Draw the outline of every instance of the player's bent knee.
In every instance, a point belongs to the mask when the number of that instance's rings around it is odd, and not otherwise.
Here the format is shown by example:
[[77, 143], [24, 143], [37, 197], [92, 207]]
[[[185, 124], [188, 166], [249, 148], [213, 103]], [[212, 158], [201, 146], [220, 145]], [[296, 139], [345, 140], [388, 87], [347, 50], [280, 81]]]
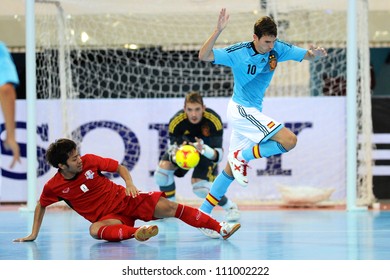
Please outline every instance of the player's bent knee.
[[160, 197], [155, 209], [154, 216], [156, 218], [162, 218], [175, 217], [178, 205], [176, 202], [173, 202], [163, 197]]
[[292, 132], [288, 134], [284, 139], [280, 141], [280, 143], [286, 151], [287, 152], [291, 150], [296, 146], [297, 142], [297, 136], [293, 133]]
[[169, 200], [169, 209], [168, 213], [170, 217], [174, 217], [176, 213], [178, 205], [177, 203]]
[[170, 170], [162, 169], [161, 167], [157, 167], [157, 168], [154, 173], [154, 177], [155, 183], [159, 186], [164, 186], [171, 185], [174, 181], [174, 170]]
[[289, 141], [287, 151], [290, 151], [291, 150], [296, 146], [297, 142], [297, 136], [295, 134], [291, 134], [293, 135], [289, 138]]
[[192, 184], [193, 190], [194, 193], [200, 198], [205, 198], [209, 192], [210, 191], [211, 183], [205, 180], [202, 180]]

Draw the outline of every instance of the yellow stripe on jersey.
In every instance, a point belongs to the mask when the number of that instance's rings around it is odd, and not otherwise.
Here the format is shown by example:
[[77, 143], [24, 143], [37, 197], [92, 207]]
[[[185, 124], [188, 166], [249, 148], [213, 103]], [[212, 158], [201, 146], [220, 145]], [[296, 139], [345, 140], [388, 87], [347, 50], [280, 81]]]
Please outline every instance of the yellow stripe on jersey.
[[169, 133], [173, 133], [175, 128], [177, 128], [175, 127], [185, 119], [187, 119], [187, 117], [186, 112], [185, 114], [184, 112], [180, 114], [175, 117], [169, 124]]
[[204, 113], [204, 117], [210, 120], [214, 125], [217, 131], [221, 130], [223, 129], [223, 125], [219, 118], [213, 114], [209, 112], [205, 111]]

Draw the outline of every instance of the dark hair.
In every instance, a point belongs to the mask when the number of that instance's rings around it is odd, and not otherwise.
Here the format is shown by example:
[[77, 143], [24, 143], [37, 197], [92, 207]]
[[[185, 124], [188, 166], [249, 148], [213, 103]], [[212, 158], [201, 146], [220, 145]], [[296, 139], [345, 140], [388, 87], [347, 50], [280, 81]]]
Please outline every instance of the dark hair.
[[58, 168], [59, 168], [58, 164], [66, 164], [67, 161], [71, 152], [75, 150], [77, 146], [75, 142], [69, 139], [62, 138], [57, 140], [49, 146], [47, 151], [46, 154], [46, 159], [53, 167]]
[[277, 26], [275, 22], [271, 17], [267, 16], [262, 16], [264, 17], [259, 18], [254, 25], [254, 33], [259, 39], [263, 36], [273, 36], [277, 37]]
[[204, 105], [202, 96], [201, 95], [199, 92], [198, 92], [195, 91], [187, 93], [187, 94], [185, 98], [184, 106], [188, 103], [197, 103], [202, 105], [202, 106]]

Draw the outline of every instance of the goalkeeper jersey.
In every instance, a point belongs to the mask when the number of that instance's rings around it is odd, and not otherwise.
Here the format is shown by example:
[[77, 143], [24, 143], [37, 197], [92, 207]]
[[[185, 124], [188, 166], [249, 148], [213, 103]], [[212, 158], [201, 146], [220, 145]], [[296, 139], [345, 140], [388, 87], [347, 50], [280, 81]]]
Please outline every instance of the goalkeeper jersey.
[[170, 120], [169, 125], [169, 134], [170, 144], [174, 144], [175, 142], [180, 146], [184, 141], [191, 142], [196, 142], [195, 137], [200, 138], [208, 145], [213, 148], [222, 148], [223, 134], [223, 124], [219, 115], [213, 110], [209, 108], [206, 108], [203, 114], [202, 119], [199, 123], [195, 124], [191, 123], [183, 109], [178, 111]]

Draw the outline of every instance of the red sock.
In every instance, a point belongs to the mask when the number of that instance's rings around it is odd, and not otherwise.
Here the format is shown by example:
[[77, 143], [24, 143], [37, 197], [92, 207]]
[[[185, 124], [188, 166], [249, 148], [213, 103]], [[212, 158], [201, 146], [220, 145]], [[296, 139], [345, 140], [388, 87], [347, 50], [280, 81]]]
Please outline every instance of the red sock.
[[214, 230], [218, 232], [220, 232], [221, 227], [218, 221], [217, 221], [210, 216], [202, 212], [198, 209], [188, 206], [186, 206], [182, 204], [178, 204], [178, 206], [177, 210], [175, 214], [175, 217], [192, 226], [198, 228], [206, 228]]
[[121, 224], [116, 224], [118, 225], [113, 225], [103, 226], [99, 228], [98, 233], [98, 238], [104, 240], [117, 242], [123, 240], [129, 239], [134, 237], [134, 233], [138, 229], [136, 228]]

